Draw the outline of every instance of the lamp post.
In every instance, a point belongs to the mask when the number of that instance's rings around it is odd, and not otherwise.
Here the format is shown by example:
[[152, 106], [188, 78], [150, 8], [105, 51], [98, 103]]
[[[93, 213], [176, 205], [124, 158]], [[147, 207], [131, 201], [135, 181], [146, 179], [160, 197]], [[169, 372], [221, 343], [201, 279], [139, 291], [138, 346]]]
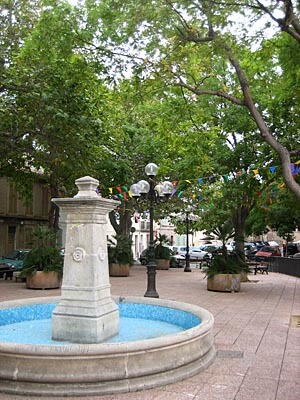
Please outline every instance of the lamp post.
[[137, 183], [131, 185], [130, 189], [133, 197], [138, 202], [148, 201], [149, 205], [150, 231], [150, 238], [148, 260], [146, 267], [147, 267], [147, 288], [144, 297], [151, 297], [158, 298], [159, 296], [156, 290], [156, 269], [157, 265], [155, 261], [154, 236], [153, 224], [154, 220], [154, 204], [160, 202], [163, 198], [168, 199], [172, 193], [173, 188], [173, 184], [168, 181], [155, 185], [154, 178], [157, 173], [158, 166], [153, 163], [148, 163], [145, 168], [145, 172], [149, 179], [149, 182], [145, 180], [141, 180]]
[[189, 237], [190, 223], [198, 221], [199, 217], [188, 210], [186, 210], [184, 214], [179, 214], [177, 217], [178, 220], [186, 224], [186, 246], [185, 265], [184, 272], [191, 272], [190, 263], [189, 244]]

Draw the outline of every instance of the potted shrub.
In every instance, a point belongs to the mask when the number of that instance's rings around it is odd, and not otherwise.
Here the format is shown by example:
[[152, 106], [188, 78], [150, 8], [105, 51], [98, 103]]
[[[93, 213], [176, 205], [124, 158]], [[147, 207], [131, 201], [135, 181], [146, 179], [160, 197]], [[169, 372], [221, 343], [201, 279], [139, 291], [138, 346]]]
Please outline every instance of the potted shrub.
[[109, 266], [109, 276], [129, 276], [130, 272], [130, 268], [134, 261], [133, 257], [132, 248], [132, 239], [125, 235], [116, 235], [114, 237], [115, 241], [109, 240], [108, 252]]
[[157, 267], [157, 269], [169, 269], [170, 265], [171, 252], [169, 248], [170, 247], [165, 247], [168, 245], [169, 241], [166, 235], [159, 235], [156, 242], [155, 247], [155, 256]]
[[26, 254], [20, 276], [22, 277], [26, 277], [26, 284], [27, 288], [36, 289], [51, 289], [60, 287], [63, 270], [63, 257], [59, 249], [55, 244], [56, 240], [56, 235], [54, 231], [44, 226], [38, 226], [33, 230], [32, 234], [34, 242], [33, 248]]
[[207, 289], [213, 291], [236, 292], [240, 291], [241, 276], [241, 272], [247, 270], [248, 268], [247, 264], [235, 253], [230, 254], [220, 254], [215, 256], [212, 260], [203, 270], [207, 277]]
[[228, 220], [210, 232], [214, 233], [222, 243], [222, 247], [220, 253], [213, 257], [212, 261], [203, 269], [207, 277], [207, 290], [230, 292], [236, 292], [240, 291], [241, 276], [242, 272], [248, 272], [249, 270], [248, 266], [239, 255], [238, 253], [228, 253], [226, 245], [227, 240], [234, 236], [234, 230], [231, 221]]

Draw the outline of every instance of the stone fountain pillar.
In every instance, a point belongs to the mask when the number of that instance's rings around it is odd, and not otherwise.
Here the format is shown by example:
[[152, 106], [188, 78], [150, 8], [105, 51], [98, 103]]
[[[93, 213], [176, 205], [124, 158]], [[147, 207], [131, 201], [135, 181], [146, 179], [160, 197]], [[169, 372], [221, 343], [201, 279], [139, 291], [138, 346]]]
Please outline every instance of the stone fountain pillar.
[[54, 310], [52, 316], [52, 339], [77, 343], [100, 343], [118, 334], [119, 326], [119, 313], [116, 305], [111, 298], [109, 276], [106, 232], [107, 216], [110, 211], [114, 209], [120, 202], [102, 198], [96, 193], [99, 181], [88, 176], [76, 180], [75, 183], [80, 191], [72, 198], [56, 198], [52, 200], [60, 209], [63, 218], [62, 222], [66, 230], [66, 238], [61, 300]]

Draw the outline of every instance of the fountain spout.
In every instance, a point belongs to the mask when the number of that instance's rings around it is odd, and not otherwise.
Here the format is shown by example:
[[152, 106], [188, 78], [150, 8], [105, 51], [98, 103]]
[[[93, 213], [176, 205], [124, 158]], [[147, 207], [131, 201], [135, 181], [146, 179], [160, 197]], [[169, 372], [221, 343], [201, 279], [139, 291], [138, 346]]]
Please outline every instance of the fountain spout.
[[61, 300], [52, 313], [52, 339], [77, 343], [100, 343], [118, 334], [119, 328], [119, 314], [117, 306], [111, 297], [108, 267], [108, 259], [106, 237], [107, 216], [120, 202], [103, 198], [97, 195], [96, 191], [99, 181], [91, 177], [87, 176], [74, 181], [80, 191], [72, 198], [56, 198], [51, 200], [60, 208], [62, 218], [61, 222], [65, 227], [65, 254], [62, 287]]

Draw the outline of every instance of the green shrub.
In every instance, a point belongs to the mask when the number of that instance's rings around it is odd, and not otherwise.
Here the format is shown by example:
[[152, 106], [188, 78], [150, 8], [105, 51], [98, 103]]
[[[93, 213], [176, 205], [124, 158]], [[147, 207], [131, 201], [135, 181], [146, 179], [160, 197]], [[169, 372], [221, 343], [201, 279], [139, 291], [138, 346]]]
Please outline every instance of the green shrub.
[[128, 264], [133, 265], [134, 261], [131, 245], [132, 247], [132, 239], [125, 235], [117, 235], [113, 237], [116, 241], [116, 243], [110, 239], [109, 241], [108, 252], [109, 263]]
[[238, 254], [233, 253], [231, 254], [227, 254], [226, 256], [222, 255], [218, 255], [214, 257], [209, 265], [203, 268], [203, 270], [207, 277], [210, 278], [217, 274], [238, 274], [242, 272], [242, 271], [249, 272], [249, 268], [247, 264], [238, 256]]
[[60, 252], [58, 248], [51, 246], [37, 246], [27, 253], [25, 257], [23, 267], [20, 275], [24, 277], [28, 276], [32, 276], [35, 272], [40, 271], [48, 272], [55, 271], [61, 278], [63, 269], [63, 257]]
[[23, 266], [21, 272], [21, 276], [25, 277], [27, 276], [31, 276], [37, 271], [51, 272], [52, 271], [56, 272], [61, 278], [63, 271], [63, 257], [59, 249], [55, 244], [56, 239], [56, 235], [54, 231], [45, 226], [37, 226], [32, 232], [32, 237], [34, 246], [25, 256]]
[[171, 256], [171, 250], [167, 247], [165, 246], [169, 244], [169, 240], [167, 236], [165, 235], [159, 235], [157, 239], [156, 238], [155, 249], [155, 258], [157, 259], [161, 259], [170, 260]]

